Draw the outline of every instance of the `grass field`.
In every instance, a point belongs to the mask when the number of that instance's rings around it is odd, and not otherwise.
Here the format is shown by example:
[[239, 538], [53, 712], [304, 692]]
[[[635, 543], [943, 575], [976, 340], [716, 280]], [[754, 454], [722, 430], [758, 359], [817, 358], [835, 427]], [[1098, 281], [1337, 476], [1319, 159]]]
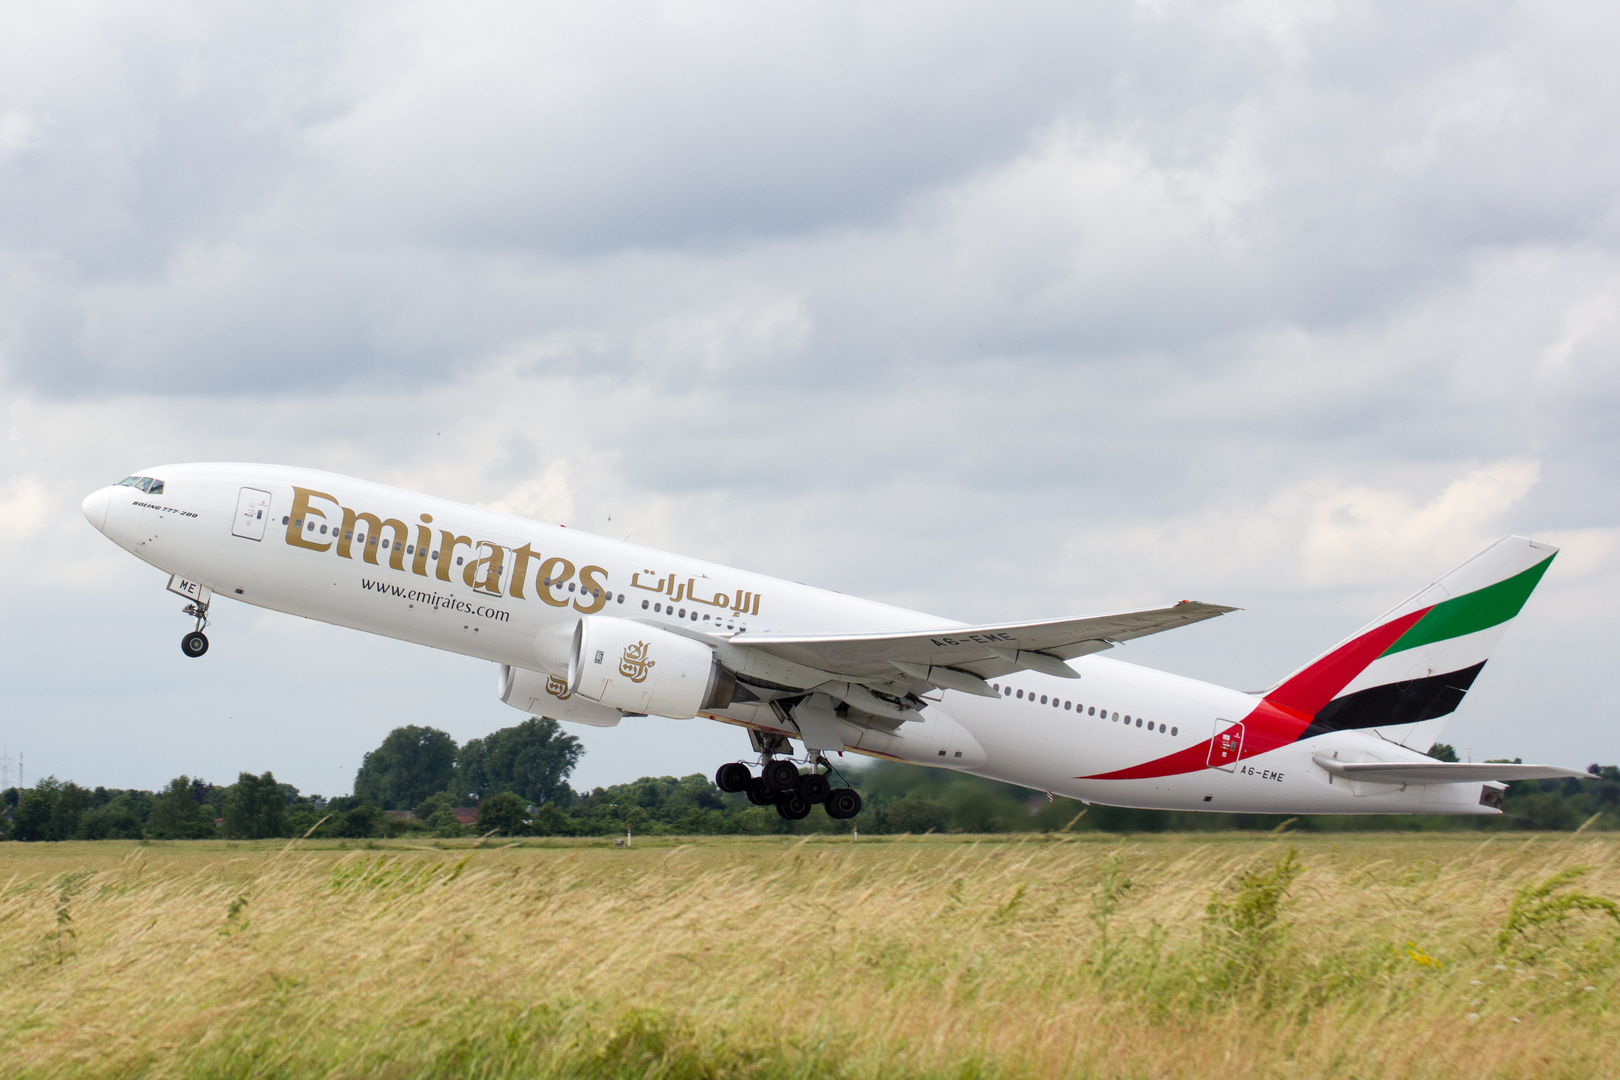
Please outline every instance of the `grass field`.
[[492, 844], [126, 843], [0, 844], [0, 941], [7, 976], [0, 988], [0, 1067], [6, 1077], [631, 1077], [1581, 1077], [1617, 1075], [1615, 994], [1620, 945], [1620, 840], [1582, 835], [1470, 838], [1441, 835], [1112, 837], [640, 840], [630, 851], [595, 840]]

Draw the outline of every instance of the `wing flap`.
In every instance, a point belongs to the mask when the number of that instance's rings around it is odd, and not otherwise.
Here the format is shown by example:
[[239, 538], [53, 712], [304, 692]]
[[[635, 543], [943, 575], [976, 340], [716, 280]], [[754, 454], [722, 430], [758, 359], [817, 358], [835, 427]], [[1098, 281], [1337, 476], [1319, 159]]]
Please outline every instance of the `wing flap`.
[[1553, 766], [1512, 763], [1453, 763], [1447, 762], [1349, 763], [1313, 754], [1313, 760], [1329, 773], [1348, 779], [1366, 782], [1400, 784], [1458, 783], [1469, 782], [1505, 782], [1517, 780], [1579, 778], [1588, 775], [1576, 770]]
[[1049, 621], [975, 626], [954, 625], [914, 631], [849, 635], [779, 636], [764, 632], [751, 632], [730, 638], [731, 644], [755, 648], [805, 666], [857, 678], [890, 678], [898, 665], [933, 668], [965, 668], [981, 678], [1002, 675], [1018, 670], [1050, 668], [1056, 662], [1107, 649], [1113, 644], [1199, 622], [1237, 609], [1194, 601], [1185, 601], [1168, 607]]

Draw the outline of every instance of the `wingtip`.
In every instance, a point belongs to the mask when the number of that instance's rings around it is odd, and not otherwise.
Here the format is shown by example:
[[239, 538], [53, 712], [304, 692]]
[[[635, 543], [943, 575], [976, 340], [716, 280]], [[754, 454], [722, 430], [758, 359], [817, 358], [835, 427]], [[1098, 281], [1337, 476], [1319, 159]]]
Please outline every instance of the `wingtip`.
[[1178, 602], [1176, 606], [1192, 606], [1218, 614], [1223, 614], [1243, 610], [1242, 608], [1193, 600], [1183, 600]]

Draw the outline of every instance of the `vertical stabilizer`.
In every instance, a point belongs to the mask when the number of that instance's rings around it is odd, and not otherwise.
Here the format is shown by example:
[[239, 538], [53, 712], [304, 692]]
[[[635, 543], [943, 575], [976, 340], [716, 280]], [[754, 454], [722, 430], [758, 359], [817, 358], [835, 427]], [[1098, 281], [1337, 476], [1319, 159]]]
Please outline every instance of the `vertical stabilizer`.
[[1500, 541], [1418, 593], [1287, 679], [1265, 695], [1267, 702], [1311, 719], [1303, 737], [1336, 730], [1366, 729], [1419, 751], [1426, 751], [1436, 739], [1447, 717], [1456, 709], [1493, 650], [1550, 565], [1557, 548], [1514, 535]]

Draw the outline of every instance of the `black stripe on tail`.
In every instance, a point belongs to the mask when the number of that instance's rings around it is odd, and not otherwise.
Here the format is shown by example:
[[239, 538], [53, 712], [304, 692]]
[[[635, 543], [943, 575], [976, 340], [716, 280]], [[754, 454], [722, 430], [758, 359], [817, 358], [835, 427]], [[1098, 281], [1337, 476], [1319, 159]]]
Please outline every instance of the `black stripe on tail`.
[[1307, 738], [1333, 731], [1411, 724], [1449, 714], [1455, 710], [1484, 666], [1483, 662], [1454, 672], [1367, 688], [1335, 699], [1322, 708], [1300, 737]]

